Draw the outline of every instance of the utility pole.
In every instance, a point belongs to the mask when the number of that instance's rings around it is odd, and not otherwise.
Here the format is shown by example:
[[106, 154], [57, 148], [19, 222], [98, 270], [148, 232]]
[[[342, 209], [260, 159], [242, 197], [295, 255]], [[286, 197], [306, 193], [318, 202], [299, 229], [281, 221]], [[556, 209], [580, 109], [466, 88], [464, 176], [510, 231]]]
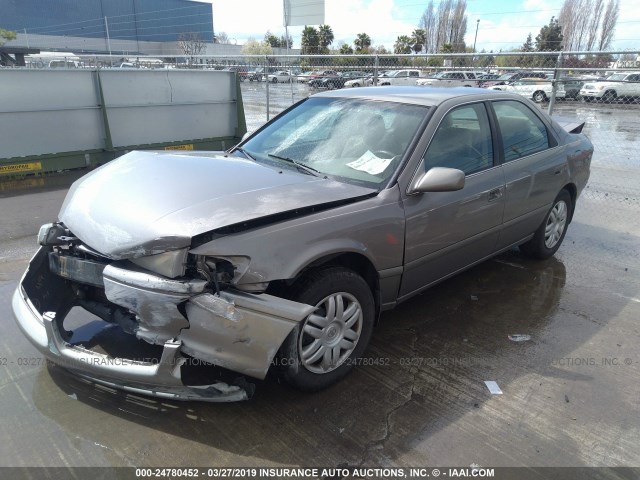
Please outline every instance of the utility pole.
[[112, 52], [111, 48], [109, 30], [107, 17], [105, 16], [104, 18], [106, 34], [107, 40], [107, 44], [109, 52], [109, 58], [110, 66], [112, 66], [112, 57], [111, 59]]
[[473, 61], [473, 65], [475, 68], [475, 62], [476, 44], [478, 31], [480, 19], [477, 19], [476, 30], [474, 39], [473, 54], [474, 52]]

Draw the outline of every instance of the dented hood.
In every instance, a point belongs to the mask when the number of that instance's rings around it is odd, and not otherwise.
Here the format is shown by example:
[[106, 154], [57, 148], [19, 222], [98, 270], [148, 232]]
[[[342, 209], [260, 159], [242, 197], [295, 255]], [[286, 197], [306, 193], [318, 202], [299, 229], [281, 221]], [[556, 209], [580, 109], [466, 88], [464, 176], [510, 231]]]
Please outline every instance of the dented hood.
[[159, 253], [188, 246], [193, 236], [223, 227], [263, 217], [307, 207], [372, 195], [376, 190], [312, 176], [287, 169], [281, 170], [237, 157], [226, 157], [220, 153], [174, 154], [159, 152], [131, 152], [81, 178], [73, 184], [63, 204], [59, 218], [78, 238], [95, 250], [114, 259], [130, 258]]

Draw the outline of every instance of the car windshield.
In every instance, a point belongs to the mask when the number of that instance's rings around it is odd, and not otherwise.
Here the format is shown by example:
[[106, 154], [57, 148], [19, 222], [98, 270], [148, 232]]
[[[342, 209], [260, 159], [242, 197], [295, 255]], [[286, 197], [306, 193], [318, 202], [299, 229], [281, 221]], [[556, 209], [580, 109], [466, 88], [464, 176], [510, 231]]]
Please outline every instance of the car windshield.
[[515, 75], [513, 74], [504, 74], [497, 78], [497, 80], [510, 80]]
[[259, 162], [292, 168], [310, 167], [314, 173], [320, 176], [329, 176], [337, 180], [382, 189], [399, 165], [407, 148], [430, 107], [391, 102], [356, 99], [311, 97], [271, 123], [242, 145], [242, 150]]
[[607, 78], [607, 80], [612, 81], [621, 81], [625, 79], [627, 75], [628, 74], [613, 74]]

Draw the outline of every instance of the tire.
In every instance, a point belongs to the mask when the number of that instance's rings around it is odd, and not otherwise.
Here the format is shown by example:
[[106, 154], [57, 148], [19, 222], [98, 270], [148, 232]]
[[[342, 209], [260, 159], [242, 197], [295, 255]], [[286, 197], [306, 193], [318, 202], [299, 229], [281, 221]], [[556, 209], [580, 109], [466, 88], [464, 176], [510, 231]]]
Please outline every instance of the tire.
[[278, 83], [278, 79], [274, 77], [271, 81], [273, 83]]
[[602, 101], [606, 103], [612, 103], [616, 101], [617, 97], [617, 95], [615, 91], [609, 90], [604, 93], [602, 97]]
[[546, 101], [547, 98], [545, 93], [542, 91], [537, 91], [533, 93], [532, 97], [534, 102], [537, 103], [541, 103], [545, 101]]
[[[281, 375], [287, 383], [302, 391], [316, 391], [326, 388], [342, 379], [352, 368], [355, 360], [363, 354], [370, 340], [375, 318], [375, 305], [371, 289], [364, 279], [354, 271], [336, 266], [313, 271], [298, 282], [290, 293], [290, 298], [303, 303], [318, 306], [318, 310], [297, 325], [284, 342], [278, 354]], [[333, 301], [333, 313], [330, 305]], [[342, 303], [342, 309], [336, 306]], [[340, 311], [346, 314], [340, 317]]]
[[568, 191], [563, 189], [554, 200], [553, 205], [536, 231], [533, 238], [527, 242], [519, 246], [520, 250], [528, 256], [540, 259], [547, 259], [554, 255], [562, 243], [566, 233], [573, 209], [571, 197]]
[[331, 90], [335, 89], [335, 87], [334, 83], [330, 82], [328, 84], [327, 82], [327, 87], [330, 91]]
[[359, 83], [355, 83], [351, 85], [353, 86], [351, 87], [355, 88], [360, 87], [360, 84]]

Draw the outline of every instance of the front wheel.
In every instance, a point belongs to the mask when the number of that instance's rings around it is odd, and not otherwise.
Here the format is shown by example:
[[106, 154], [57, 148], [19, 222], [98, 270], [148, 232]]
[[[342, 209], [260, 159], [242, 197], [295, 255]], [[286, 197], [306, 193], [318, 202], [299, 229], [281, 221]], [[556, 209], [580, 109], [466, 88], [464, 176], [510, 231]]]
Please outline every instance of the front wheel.
[[540, 259], [547, 259], [554, 255], [560, 246], [565, 236], [573, 206], [570, 194], [564, 188], [555, 199], [551, 208], [544, 220], [535, 233], [533, 238], [519, 247], [522, 252], [529, 256]]
[[542, 91], [536, 91], [535, 93], [534, 91], [533, 98], [534, 102], [539, 103], [541, 103], [545, 101], [546, 100], [546, 96], [544, 92]]
[[272, 83], [278, 83], [278, 79], [277, 78], [273, 78], [272, 81]]
[[355, 362], [364, 352], [369, 342], [373, 328], [375, 313], [375, 305], [371, 289], [364, 279], [354, 271], [341, 267], [329, 267], [309, 273], [291, 293], [291, 297], [296, 301], [316, 306], [316, 311], [298, 324], [284, 342], [279, 353], [279, 362], [284, 379], [293, 386], [304, 391], [317, 391], [328, 387], [343, 378], [352, 368]]

